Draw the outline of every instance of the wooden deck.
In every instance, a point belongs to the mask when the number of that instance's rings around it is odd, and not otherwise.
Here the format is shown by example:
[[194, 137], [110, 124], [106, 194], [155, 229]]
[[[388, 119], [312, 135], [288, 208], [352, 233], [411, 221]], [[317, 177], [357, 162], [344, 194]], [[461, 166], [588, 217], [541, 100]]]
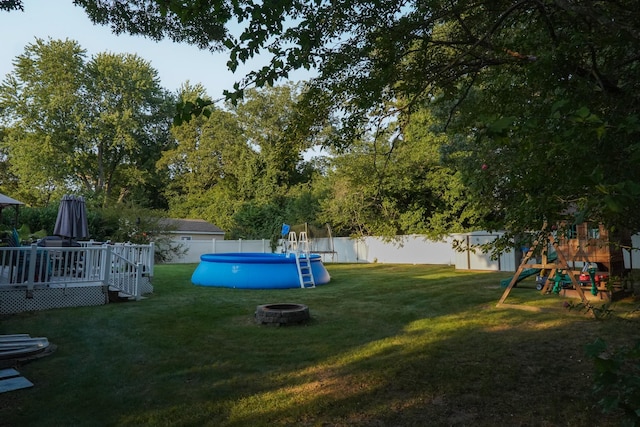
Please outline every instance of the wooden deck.
[[149, 245], [97, 245], [69, 248], [54, 248], [33, 246], [16, 248], [0, 248], [0, 314], [7, 314], [67, 307], [102, 305], [109, 303], [111, 294], [115, 293], [133, 299], [139, 299], [145, 294], [153, 292], [152, 280], [153, 274], [153, 244]]

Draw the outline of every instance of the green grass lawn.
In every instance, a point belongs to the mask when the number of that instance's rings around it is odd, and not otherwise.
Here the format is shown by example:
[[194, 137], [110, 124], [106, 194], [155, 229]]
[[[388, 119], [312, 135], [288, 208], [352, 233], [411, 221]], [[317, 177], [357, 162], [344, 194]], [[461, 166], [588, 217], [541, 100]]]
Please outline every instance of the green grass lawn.
[[[189, 279], [196, 265], [157, 265], [153, 294], [143, 301], [2, 316], [0, 334], [27, 333], [48, 338], [57, 348], [53, 354], [17, 368], [36, 385], [32, 388], [0, 394], [0, 425], [19, 426], [121, 425], [214, 426], [400, 426], [451, 425], [496, 426], [619, 425], [616, 415], [603, 416], [591, 391], [593, 367], [583, 348], [599, 336], [612, 345], [632, 343], [640, 337], [633, 299], [614, 303], [612, 317], [598, 321], [575, 310], [563, 309], [563, 299], [554, 295], [543, 296], [525, 284], [514, 289], [507, 302], [540, 308], [540, 312], [494, 307], [504, 290], [498, 285], [505, 273], [456, 272], [453, 267], [416, 265], [327, 265], [332, 282], [314, 289], [268, 290], [241, 290], [192, 286]], [[257, 325], [252, 318], [257, 305], [283, 302], [308, 304], [312, 318], [309, 324], [283, 327]]]

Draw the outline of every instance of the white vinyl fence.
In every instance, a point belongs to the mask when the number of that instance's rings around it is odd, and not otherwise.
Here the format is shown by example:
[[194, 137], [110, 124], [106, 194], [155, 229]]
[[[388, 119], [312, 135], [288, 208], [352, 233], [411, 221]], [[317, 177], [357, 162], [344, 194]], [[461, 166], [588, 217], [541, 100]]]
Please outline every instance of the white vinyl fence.
[[[357, 263], [376, 263], [445, 264], [450, 265], [455, 263], [456, 254], [452, 247], [452, 240], [436, 241], [427, 240], [424, 236], [413, 235], [409, 236], [400, 236], [391, 241], [386, 241], [382, 238], [370, 237], [362, 239], [354, 239], [345, 237], [333, 238], [332, 245], [328, 238], [314, 239], [311, 243], [311, 252], [321, 254], [324, 262]], [[185, 255], [178, 259], [171, 261], [178, 263], [199, 263], [201, 254], [212, 253], [249, 252], [272, 253], [269, 240], [219, 240], [199, 241], [178, 241], [186, 251]], [[279, 246], [274, 252], [281, 252], [283, 247]]]
[[[480, 232], [453, 235], [441, 241], [432, 241], [421, 235], [398, 236], [391, 240], [375, 237], [356, 239], [343, 237], [330, 239], [312, 239], [311, 244], [311, 252], [321, 254], [323, 262], [352, 263], [389, 263], [454, 265], [461, 270], [484, 270], [514, 272], [519, 264], [519, 254], [512, 252], [503, 254], [497, 259], [493, 260], [489, 255], [476, 250], [456, 251], [453, 247], [454, 240], [461, 241], [466, 245], [475, 245], [489, 242], [501, 234], [499, 233]], [[272, 253], [269, 240], [212, 240], [202, 241], [192, 240], [190, 241], [178, 241], [186, 252], [181, 258], [170, 261], [177, 263], [199, 263], [201, 254], [212, 253], [249, 252]], [[624, 251], [625, 263], [626, 268], [640, 268], [640, 250]], [[633, 235], [632, 242], [634, 248], [640, 248], [640, 235]], [[281, 252], [283, 247], [277, 247], [274, 252]]]
[[211, 240], [176, 240], [175, 243], [182, 245], [182, 250], [186, 250], [186, 253], [181, 257], [177, 259], [172, 259], [171, 262], [176, 263], [199, 263], [201, 254], [214, 253], [238, 253], [247, 252], [268, 253], [272, 253], [269, 240], [225, 240], [213, 239]]

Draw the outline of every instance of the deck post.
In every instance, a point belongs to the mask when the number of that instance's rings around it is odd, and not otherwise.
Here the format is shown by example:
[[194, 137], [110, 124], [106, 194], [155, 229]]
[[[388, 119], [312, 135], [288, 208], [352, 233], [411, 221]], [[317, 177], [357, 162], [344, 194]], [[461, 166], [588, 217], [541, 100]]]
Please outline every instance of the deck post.
[[[27, 258], [29, 261], [28, 265], [27, 280], [27, 289], [29, 292], [34, 290], [35, 279], [36, 265], [38, 263], [37, 256], [37, 244], [32, 244], [29, 251], [28, 256], [29, 257], [25, 256], [25, 262]], [[26, 251], [24, 255], [27, 255]]]
[[135, 264], [135, 299], [139, 301], [142, 297], [141, 288], [142, 288], [140, 284], [142, 279], [142, 271], [143, 263], [139, 262]]
[[150, 242], [149, 247], [148, 256], [146, 261], [148, 266], [149, 266], [149, 271], [146, 273], [150, 276], [148, 277], [153, 277], [154, 274], [155, 260], [154, 256], [155, 252], [155, 242]]
[[104, 284], [108, 286], [110, 283], [110, 278], [112, 266], [112, 246], [108, 244], [104, 244], [103, 246], [105, 250], [103, 252], [103, 264], [102, 262], [103, 277], [102, 279]]

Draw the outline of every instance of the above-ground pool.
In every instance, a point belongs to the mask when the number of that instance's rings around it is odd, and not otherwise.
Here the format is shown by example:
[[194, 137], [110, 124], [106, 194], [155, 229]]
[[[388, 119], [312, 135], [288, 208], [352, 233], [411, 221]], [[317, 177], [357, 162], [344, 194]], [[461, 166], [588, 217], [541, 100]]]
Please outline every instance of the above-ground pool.
[[[201, 261], [192, 276], [192, 284], [206, 286], [251, 289], [276, 289], [297, 288], [301, 287], [299, 275], [294, 254], [260, 253], [224, 253], [222, 254], [205, 254], [200, 257]], [[323, 264], [319, 254], [310, 254], [310, 262], [315, 284], [320, 285], [329, 282], [330, 276]]]

